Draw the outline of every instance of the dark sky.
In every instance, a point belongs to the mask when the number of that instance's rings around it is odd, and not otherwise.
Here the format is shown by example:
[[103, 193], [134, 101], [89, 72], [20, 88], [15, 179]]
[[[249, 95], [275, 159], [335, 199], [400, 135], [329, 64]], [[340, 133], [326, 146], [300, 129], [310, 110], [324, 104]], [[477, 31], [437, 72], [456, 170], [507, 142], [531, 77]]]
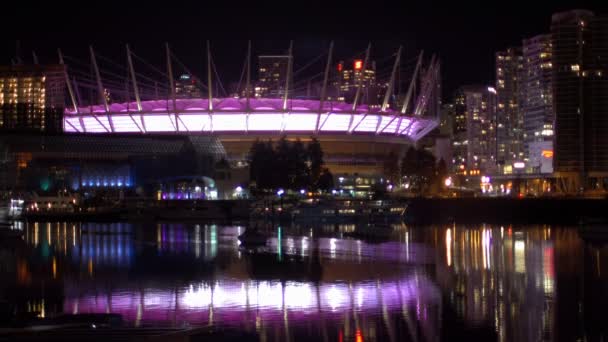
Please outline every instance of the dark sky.
[[[56, 61], [56, 48], [61, 47], [65, 54], [87, 61], [88, 44], [93, 44], [97, 52], [122, 63], [125, 59], [124, 44], [128, 42], [136, 53], [159, 67], [164, 66], [163, 43], [168, 41], [176, 55], [195, 73], [202, 75], [205, 65], [203, 44], [206, 39], [211, 39], [217, 66], [225, 81], [238, 80], [243, 62], [247, 39], [253, 40], [255, 54], [284, 53], [291, 39], [295, 40], [296, 69], [324, 52], [330, 40], [335, 40], [337, 57], [347, 58], [364, 50], [369, 40], [373, 42], [372, 59], [386, 61], [400, 44], [404, 46], [406, 59], [414, 57], [419, 49], [424, 49], [426, 54], [437, 53], [442, 60], [444, 91], [446, 95], [462, 84], [493, 82], [494, 53], [509, 46], [521, 44], [523, 38], [549, 32], [551, 13], [576, 8], [588, 8], [599, 14], [608, 14], [608, 1], [508, 1], [462, 2], [411, 1], [389, 2], [369, 0], [364, 3], [354, 1], [341, 3], [287, 0], [282, 3], [257, 0], [246, 2], [215, 0], [216, 6], [204, 0], [194, 2], [164, 1], [133, 2], [126, 0], [120, 1], [83, 1], [62, 5], [49, 0], [39, 4], [29, 1], [12, 1], [17, 7], [4, 9], [2, 19], [5, 43], [0, 48], [0, 64], [8, 64], [15, 53], [15, 40], [20, 39], [22, 57], [28, 61], [34, 48], [42, 63]], [[322, 69], [322, 61], [312, 68], [315, 73]]]

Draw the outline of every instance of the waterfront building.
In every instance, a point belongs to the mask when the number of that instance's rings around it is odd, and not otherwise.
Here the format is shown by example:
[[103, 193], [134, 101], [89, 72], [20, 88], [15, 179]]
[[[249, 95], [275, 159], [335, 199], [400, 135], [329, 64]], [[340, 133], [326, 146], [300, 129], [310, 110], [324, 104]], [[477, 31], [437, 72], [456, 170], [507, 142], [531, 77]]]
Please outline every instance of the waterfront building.
[[523, 97], [521, 108], [523, 114], [524, 132], [525, 137], [524, 148], [526, 155], [526, 171], [536, 174], [547, 174], [552, 173], [554, 126], [555, 114], [553, 109], [552, 68], [551, 58], [552, 54], [551, 35], [543, 34], [523, 40], [523, 48], [524, 70], [522, 81]]
[[188, 74], [182, 74], [175, 82], [175, 94], [176, 98], [183, 98], [190, 99], [201, 98], [202, 94], [200, 86], [198, 79]]
[[0, 66], [0, 131], [58, 132], [62, 130], [62, 117], [65, 105], [65, 82], [64, 73], [65, 67], [61, 65], [21, 65]]
[[[289, 55], [260, 55], [258, 58], [258, 81], [254, 89], [256, 98], [260, 98], [264, 97], [269, 98], [275, 98], [284, 96], [286, 91], [285, 87], [287, 78], [291, 71], [289, 69], [290, 65], [289, 61], [293, 57]], [[289, 84], [289, 88], [292, 88], [293, 80], [290, 79]]]
[[453, 163], [454, 171], [465, 176], [478, 176], [482, 174], [491, 174], [496, 172], [496, 157], [497, 153], [496, 138], [496, 111], [497, 93], [494, 87], [482, 86], [464, 86], [459, 89], [455, 97], [454, 118]]
[[512, 173], [511, 168], [514, 163], [524, 161], [524, 139], [523, 118], [521, 109], [522, 93], [523, 60], [521, 48], [511, 48], [496, 53], [496, 96], [497, 100], [496, 117], [496, 160], [499, 167], [499, 172], [504, 173]]
[[554, 165], [559, 186], [566, 192], [575, 192], [584, 189], [606, 189], [608, 177], [608, 91], [608, 69], [605, 62], [608, 56], [608, 17], [595, 16], [592, 12], [583, 9], [553, 14], [551, 27], [553, 100], [555, 116]]

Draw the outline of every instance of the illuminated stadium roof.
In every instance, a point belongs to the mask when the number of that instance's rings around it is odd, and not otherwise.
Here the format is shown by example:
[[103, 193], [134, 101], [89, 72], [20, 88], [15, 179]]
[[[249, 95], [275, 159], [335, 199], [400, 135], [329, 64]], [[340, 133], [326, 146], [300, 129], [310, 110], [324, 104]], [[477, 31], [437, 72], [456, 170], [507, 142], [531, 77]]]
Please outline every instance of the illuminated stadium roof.
[[178, 99], [174, 101], [168, 100], [141, 101], [141, 112], [135, 102], [109, 104], [107, 112], [103, 105], [79, 108], [77, 113], [73, 110], [66, 109], [64, 117], [64, 131], [75, 133], [180, 133], [188, 134], [197, 133], [244, 133], [249, 132], [270, 133], [373, 134], [399, 136], [415, 141], [421, 138], [438, 125], [436, 119], [401, 114], [397, 111], [390, 109], [382, 113], [379, 108], [360, 104], [353, 113], [351, 103], [325, 101], [321, 109], [319, 100], [287, 100], [284, 111], [284, 99], [250, 99], [248, 109], [246, 99], [228, 98], [213, 99], [211, 112], [208, 99]]

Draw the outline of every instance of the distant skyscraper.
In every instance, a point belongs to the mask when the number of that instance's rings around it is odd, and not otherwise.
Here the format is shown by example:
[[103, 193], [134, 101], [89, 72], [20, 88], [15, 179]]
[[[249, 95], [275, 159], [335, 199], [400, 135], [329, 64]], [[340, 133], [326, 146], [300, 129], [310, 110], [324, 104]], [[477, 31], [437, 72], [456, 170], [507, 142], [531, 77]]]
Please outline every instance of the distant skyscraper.
[[457, 172], [467, 175], [491, 174], [496, 172], [496, 155], [497, 151], [496, 144], [496, 91], [493, 87], [481, 86], [465, 86], [458, 90], [455, 98], [454, 111], [454, 119], [453, 164]]
[[175, 83], [175, 92], [176, 98], [202, 98], [202, 93], [198, 81], [193, 76], [186, 74], [182, 74], [179, 78]]
[[334, 85], [337, 90], [337, 100], [345, 101], [350, 103], [354, 100], [358, 86], [361, 85], [361, 89], [359, 103], [363, 104], [378, 105], [380, 102], [380, 98], [383, 93], [383, 87], [376, 79], [376, 69], [375, 62], [371, 62], [363, 71], [364, 64], [363, 60], [357, 59], [347, 63], [341, 60], [338, 64], [337, 69], [338, 72], [337, 79]]
[[0, 130], [27, 131], [51, 131], [56, 132], [62, 130], [62, 117], [65, 104], [65, 81], [63, 65], [15, 65], [13, 66], [0, 66]]
[[[258, 81], [255, 87], [255, 97], [269, 97], [274, 98], [284, 96], [286, 80], [288, 74], [289, 55], [262, 55], [258, 57]], [[293, 83], [290, 79], [290, 88]]]
[[496, 157], [498, 164], [504, 173], [510, 173], [513, 163], [524, 159], [524, 154], [523, 143], [524, 139], [523, 118], [520, 106], [522, 96], [521, 79], [523, 68], [523, 60], [520, 48], [511, 48], [496, 54], [496, 82], [497, 102], [496, 125], [497, 153]]
[[520, 107], [523, 114], [524, 123], [526, 163], [528, 171], [534, 173], [552, 173], [554, 126], [555, 115], [553, 109], [552, 70], [551, 56], [552, 54], [551, 35], [539, 35], [523, 41], [524, 72], [521, 84], [523, 89], [523, 100]]
[[554, 166], [561, 184], [569, 191], [600, 187], [607, 188], [603, 184], [608, 176], [608, 64], [608, 17], [596, 17], [592, 12], [581, 10], [553, 14], [551, 29], [552, 43], [553, 96], [556, 117], [555, 124], [555, 133]]

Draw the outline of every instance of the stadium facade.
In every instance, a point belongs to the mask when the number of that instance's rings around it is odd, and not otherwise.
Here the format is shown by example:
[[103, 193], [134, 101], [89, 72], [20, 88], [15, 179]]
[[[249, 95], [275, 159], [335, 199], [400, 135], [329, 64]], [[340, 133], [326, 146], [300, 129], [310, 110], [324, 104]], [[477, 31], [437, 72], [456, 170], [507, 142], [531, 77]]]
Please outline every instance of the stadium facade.
[[[393, 92], [401, 59], [401, 48], [394, 59], [382, 103], [361, 103], [363, 83], [358, 84], [353, 100], [349, 103], [332, 100], [330, 96], [333, 42], [327, 55], [322, 86], [316, 99], [296, 99], [296, 92], [292, 89], [293, 69], [292, 45], [288, 51], [288, 62], [286, 79], [278, 98], [257, 98], [252, 96], [251, 65], [251, 46], [248, 51], [244, 73], [246, 77], [241, 97], [214, 97], [214, 87], [208, 87], [203, 97], [186, 99], [176, 97], [172, 54], [166, 45], [168, 86], [167, 92], [162, 95], [148, 96], [145, 100], [133, 62], [133, 53], [127, 48], [129, 78], [127, 82], [131, 87], [124, 101], [109, 102], [106, 95], [107, 90], [101, 77], [94, 52], [91, 47], [91, 64], [95, 72], [94, 86], [98, 95], [98, 102], [79, 106], [75, 92], [70, 86], [68, 71], [66, 77], [71, 103], [64, 112], [63, 129], [67, 134], [140, 135], [211, 135], [218, 138], [224, 146], [228, 158], [233, 161], [245, 160], [252, 143], [255, 139], [275, 140], [284, 135], [290, 140], [299, 139], [305, 141], [315, 137], [320, 141], [325, 153], [326, 165], [335, 173], [381, 174], [383, 158], [391, 152], [402, 153], [437, 126], [438, 118], [433, 108], [439, 108], [434, 102], [439, 101], [439, 61], [433, 57], [426, 67], [422, 67], [422, 53], [418, 56], [407, 92], [404, 96], [395, 96]], [[214, 67], [209, 45], [207, 51], [207, 85], [213, 85]], [[370, 46], [366, 51], [360, 72], [370, 68]], [[394, 99], [397, 97], [402, 99], [398, 105]]]

